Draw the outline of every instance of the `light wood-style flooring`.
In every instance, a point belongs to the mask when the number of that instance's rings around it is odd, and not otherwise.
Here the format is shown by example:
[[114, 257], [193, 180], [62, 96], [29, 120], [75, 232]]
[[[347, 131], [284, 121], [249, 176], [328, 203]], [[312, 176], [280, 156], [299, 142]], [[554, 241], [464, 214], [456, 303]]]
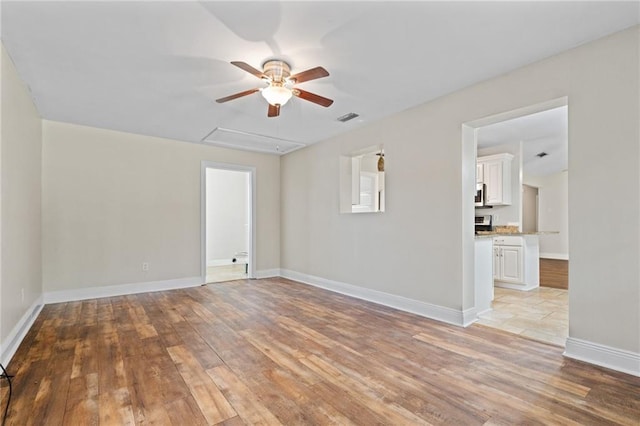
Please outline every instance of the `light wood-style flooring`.
[[637, 425], [640, 418], [640, 378], [563, 358], [562, 349], [476, 324], [464, 329], [283, 279], [238, 281], [186, 289], [49, 305], [45, 307], [8, 367], [15, 376], [13, 398], [8, 421], [9, 425], [118, 425], [129, 424], [192, 425], [208, 424], [325, 425], [395, 425], [446, 424], [455, 425], [578, 424], [585, 425], [608, 424]]

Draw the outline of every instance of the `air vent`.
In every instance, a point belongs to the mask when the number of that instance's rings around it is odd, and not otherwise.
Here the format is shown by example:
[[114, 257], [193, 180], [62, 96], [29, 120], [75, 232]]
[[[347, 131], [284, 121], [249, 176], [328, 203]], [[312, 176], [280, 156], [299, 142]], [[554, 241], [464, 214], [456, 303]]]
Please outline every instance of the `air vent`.
[[281, 155], [306, 146], [302, 143], [258, 134], [228, 129], [217, 127], [201, 141], [219, 146], [235, 149], [254, 151]]
[[540, 158], [544, 157], [548, 155], [549, 154], [545, 152], [541, 152], [535, 155]]
[[351, 120], [359, 116], [358, 114], [351, 112], [346, 114], [345, 114], [337, 118], [337, 121], [344, 122], [350, 121]]

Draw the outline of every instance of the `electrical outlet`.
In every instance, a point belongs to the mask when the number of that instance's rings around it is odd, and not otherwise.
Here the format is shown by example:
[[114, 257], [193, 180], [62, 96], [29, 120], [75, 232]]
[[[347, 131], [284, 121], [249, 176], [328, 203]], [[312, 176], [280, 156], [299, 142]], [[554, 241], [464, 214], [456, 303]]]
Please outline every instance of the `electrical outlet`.
[[142, 271], [146, 272], [149, 271], [149, 263], [145, 262], [143, 262], [142, 265]]

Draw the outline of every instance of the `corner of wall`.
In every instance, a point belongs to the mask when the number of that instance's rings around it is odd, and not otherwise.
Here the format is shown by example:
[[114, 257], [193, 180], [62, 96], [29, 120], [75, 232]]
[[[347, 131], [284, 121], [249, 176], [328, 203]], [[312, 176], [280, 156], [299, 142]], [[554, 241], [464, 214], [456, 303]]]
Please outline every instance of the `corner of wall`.
[[[0, 359], [5, 363], [11, 358], [42, 307], [42, 235], [41, 231], [42, 167], [42, 121], [27, 86], [22, 80], [13, 63], [3, 43], [0, 47], [0, 75], [2, 90], [0, 105], [0, 120], [3, 124], [0, 130], [0, 178], [1, 184], [0, 227], [0, 246], [6, 248], [0, 252]], [[6, 247], [20, 247], [20, 250], [7, 250]]]

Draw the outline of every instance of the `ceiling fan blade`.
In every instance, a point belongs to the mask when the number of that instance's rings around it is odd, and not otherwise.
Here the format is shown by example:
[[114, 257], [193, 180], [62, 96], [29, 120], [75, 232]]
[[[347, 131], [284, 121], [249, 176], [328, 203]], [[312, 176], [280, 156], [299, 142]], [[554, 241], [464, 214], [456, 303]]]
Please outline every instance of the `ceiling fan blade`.
[[268, 117], [275, 117], [279, 116], [280, 110], [280, 104], [274, 105], [269, 104], [268, 107]]
[[267, 77], [263, 72], [258, 70], [250, 65], [244, 62], [240, 61], [233, 61], [230, 63], [253, 75], [257, 77], [258, 78], [265, 78]]
[[330, 99], [321, 96], [310, 92], [295, 88], [293, 91], [293, 95], [305, 100], [315, 103], [324, 107], [329, 107], [334, 101]]
[[216, 100], [217, 103], [222, 103], [235, 99], [252, 94], [259, 91], [261, 89], [256, 88], [252, 89], [241, 92], [221, 98]]
[[329, 72], [322, 67], [316, 67], [293, 75], [289, 77], [289, 80], [295, 80], [295, 84], [316, 79], [324, 77], [329, 76]]

